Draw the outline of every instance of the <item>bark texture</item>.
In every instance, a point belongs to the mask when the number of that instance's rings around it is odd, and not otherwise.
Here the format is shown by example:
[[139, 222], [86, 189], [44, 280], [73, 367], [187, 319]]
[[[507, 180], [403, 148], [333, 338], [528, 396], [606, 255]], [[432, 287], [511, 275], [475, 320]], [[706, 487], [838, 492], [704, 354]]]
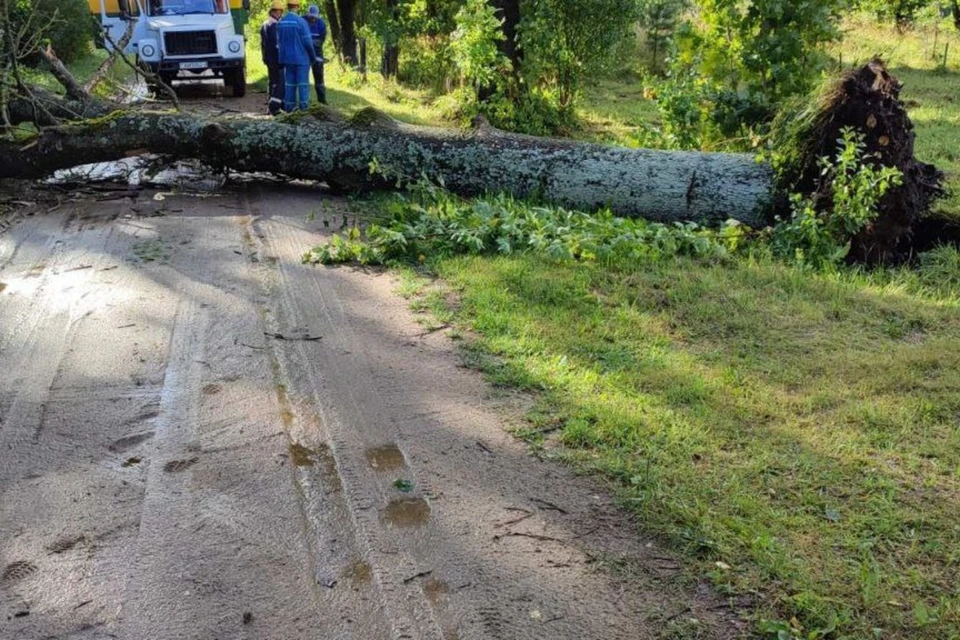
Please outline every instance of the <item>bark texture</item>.
[[[499, 190], [520, 197], [536, 197], [558, 205], [587, 210], [608, 206], [618, 214], [667, 221], [719, 222], [731, 218], [759, 227], [773, 196], [773, 177], [770, 167], [758, 163], [749, 155], [641, 150], [507, 134], [485, 126], [470, 132], [407, 126], [370, 117], [362, 124], [300, 116], [299, 121], [244, 118], [204, 120], [198, 117], [166, 113], [117, 113], [105, 118], [44, 130], [31, 145], [0, 143], [0, 178], [40, 178], [60, 169], [147, 153], [179, 158], [197, 158], [213, 166], [248, 172], [268, 172], [299, 178], [322, 180], [340, 188], [389, 187], [425, 176], [466, 197]], [[381, 174], [371, 175], [371, 162], [381, 167]]]

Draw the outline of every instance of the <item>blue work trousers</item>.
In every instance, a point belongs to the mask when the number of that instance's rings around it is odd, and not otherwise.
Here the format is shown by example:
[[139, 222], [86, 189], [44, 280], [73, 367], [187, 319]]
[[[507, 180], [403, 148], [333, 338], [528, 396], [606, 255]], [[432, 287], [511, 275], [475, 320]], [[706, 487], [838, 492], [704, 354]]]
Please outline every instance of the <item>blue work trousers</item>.
[[284, 65], [285, 78], [285, 96], [284, 105], [285, 111], [290, 112], [297, 110], [308, 110], [310, 98], [310, 65]]

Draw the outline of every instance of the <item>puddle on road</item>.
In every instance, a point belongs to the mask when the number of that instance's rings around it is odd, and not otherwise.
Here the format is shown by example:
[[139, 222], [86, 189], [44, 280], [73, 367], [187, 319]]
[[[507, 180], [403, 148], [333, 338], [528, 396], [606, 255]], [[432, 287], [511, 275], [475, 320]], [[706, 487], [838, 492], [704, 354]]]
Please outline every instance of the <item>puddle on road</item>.
[[423, 498], [404, 498], [391, 501], [381, 514], [382, 521], [391, 526], [405, 528], [421, 526], [428, 521], [431, 510], [429, 505]]
[[370, 564], [364, 561], [357, 561], [346, 570], [343, 577], [350, 580], [353, 587], [360, 587], [370, 583], [372, 579], [372, 568]]
[[424, 593], [428, 600], [434, 605], [438, 605], [450, 591], [449, 586], [444, 582], [433, 577], [429, 577], [425, 582], [423, 586]]
[[316, 450], [317, 461], [320, 463], [324, 473], [324, 478], [329, 485], [328, 490], [332, 492], [338, 492], [342, 491], [342, 482], [337, 471], [336, 462], [332, 452], [327, 444], [321, 444]]
[[146, 154], [119, 160], [81, 165], [56, 171], [51, 178], [47, 179], [46, 184], [68, 184], [78, 182], [125, 182], [131, 186], [148, 186], [165, 187], [188, 193], [193, 192], [205, 194], [221, 191], [226, 182], [226, 176], [198, 162], [179, 161], [158, 170], [154, 167], [157, 156]]
[[313, 467], [315, 464], [315, 452], [308, 448], [296, 442], [291, 442], [289, 448], [291, 460], [295, 466], [302, 467]]
[[403, 454], [395, 444], [391, 444], [383, 446], [369, 449], [365, 453], [367, 460], [371, 467], [380, 471], [388, 471], [403, 468], [406, 464]]

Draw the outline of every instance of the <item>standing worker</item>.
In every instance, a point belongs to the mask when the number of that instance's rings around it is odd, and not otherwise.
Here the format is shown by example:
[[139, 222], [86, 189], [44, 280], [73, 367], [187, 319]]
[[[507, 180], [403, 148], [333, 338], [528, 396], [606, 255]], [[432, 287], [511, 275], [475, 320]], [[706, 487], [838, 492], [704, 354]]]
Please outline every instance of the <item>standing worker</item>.
[[320, 13], [318, 6], [314, 5], [310, 5], [307, 12], [306, 20], [309, 26], [314, 47], [317, 58], [312, 67], [315, 85], [318, 101], [322, 104], [327, 104], [324, 75], [324, 68], [325, 60], [323, 54], [323, 50], [326, 38], [326, 24]]
[[262, 55], [262, 59], [268, 71], [269, 95], [268, 111], [272, 115], [277, 115], [283, 110], [285, 97], [283, 68], [279, 62], [279, 57], [277, 35], [277, 24], [283, 13], [285, 6], [284, 0], [273, 0], [270, 9], [268, 18], [263, 24], [260, 31]]
[[279, 63], [284, 67], [285, 85], [285, 94], [284, 107], [286, 111], [305, 110], [309, 107], [310, 95], [310, 70], [317, 58], [313, 45], [309, 26], [306, 21], [298, 15], [301, 0], [288, 0], [287, 4], [288, 12], [277, 22], [277, 32]]

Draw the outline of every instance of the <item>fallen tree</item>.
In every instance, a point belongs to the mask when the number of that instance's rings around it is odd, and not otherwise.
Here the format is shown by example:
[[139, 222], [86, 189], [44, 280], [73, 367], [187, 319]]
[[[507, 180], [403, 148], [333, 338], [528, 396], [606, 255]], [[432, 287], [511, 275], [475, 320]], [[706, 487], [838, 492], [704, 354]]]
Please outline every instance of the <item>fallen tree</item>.
[[711, 225], [731, 218], [756, 228], [768, 224], [784, 188], [821, 197], [828, 216], [831, 188], [819, 170], [818, 158], [834, 153], [838, 130], [849, 125], [864, 132], [877, 163], [901, 169], [904, 184], [889, 191], [880, 204], [880, 217], [855, 238], [851, 255], [866, 261], [890, 261], [909, 252], [914, 231], [942, 190], [943, 175], [935, 167], [917, 162], [913, 156], [913, 130], [899, 97], [900, 86], [877, 60], [841, 78], [831, 95], [800, 130], [797, 157], [790, 182], [778, 181], [771, 167], [750, 155], [633, 149], [579, 142], [508, 134], [481, 122], [470, 131], [405, 126], [369, 109], [348, 120], [325, 107], [276, 119], [249, 115], [208, 117], [198, 114], [137, 110], [91, 99], [75, 89], [65, 98], [34, 91], [9, 101], [5, 108], [12, 122], [30, 121], [42, 127], [32, 140], [0, 140], [0, 178], [36, 179], [65, 168], [141, 155], [159, 156], [171, 160], [196, 159], [218, 170], [271, 174], [326, 182], [335, 189], [395, 188], [426, 178], [464, 197], [498, 191], [587, 211], [609, 206], [616, 214], [662, 221], [691, 221]]
[[269, 172], [296, 178], [324, 181], [341, 188], [385, 187], [426, 177], [461, 195], [473, 195], [499, 190], [521, 197], [534, 197], [565, 206], [587, 210], [608, 206], [618, 213], [666, 221], [683, 219], [712, 224], [732, 217], [751, 225], [761, 225], [774, 195], [771, 168], [756, 162], [750, 155], [641, 150], [507, 134], [483, 125], [469, 132], [407, 126], [375, 117], [346, 121], [325, 110], [279, 120], [252, 117], [204, 118], [196, 115], [120, 111], [104, 117], [44, 129], [31, 144], [0, 142], [0, 178], [41, 178], [59, 169], [142, 154], [198, 159], [212, 166], [242, 172]]

